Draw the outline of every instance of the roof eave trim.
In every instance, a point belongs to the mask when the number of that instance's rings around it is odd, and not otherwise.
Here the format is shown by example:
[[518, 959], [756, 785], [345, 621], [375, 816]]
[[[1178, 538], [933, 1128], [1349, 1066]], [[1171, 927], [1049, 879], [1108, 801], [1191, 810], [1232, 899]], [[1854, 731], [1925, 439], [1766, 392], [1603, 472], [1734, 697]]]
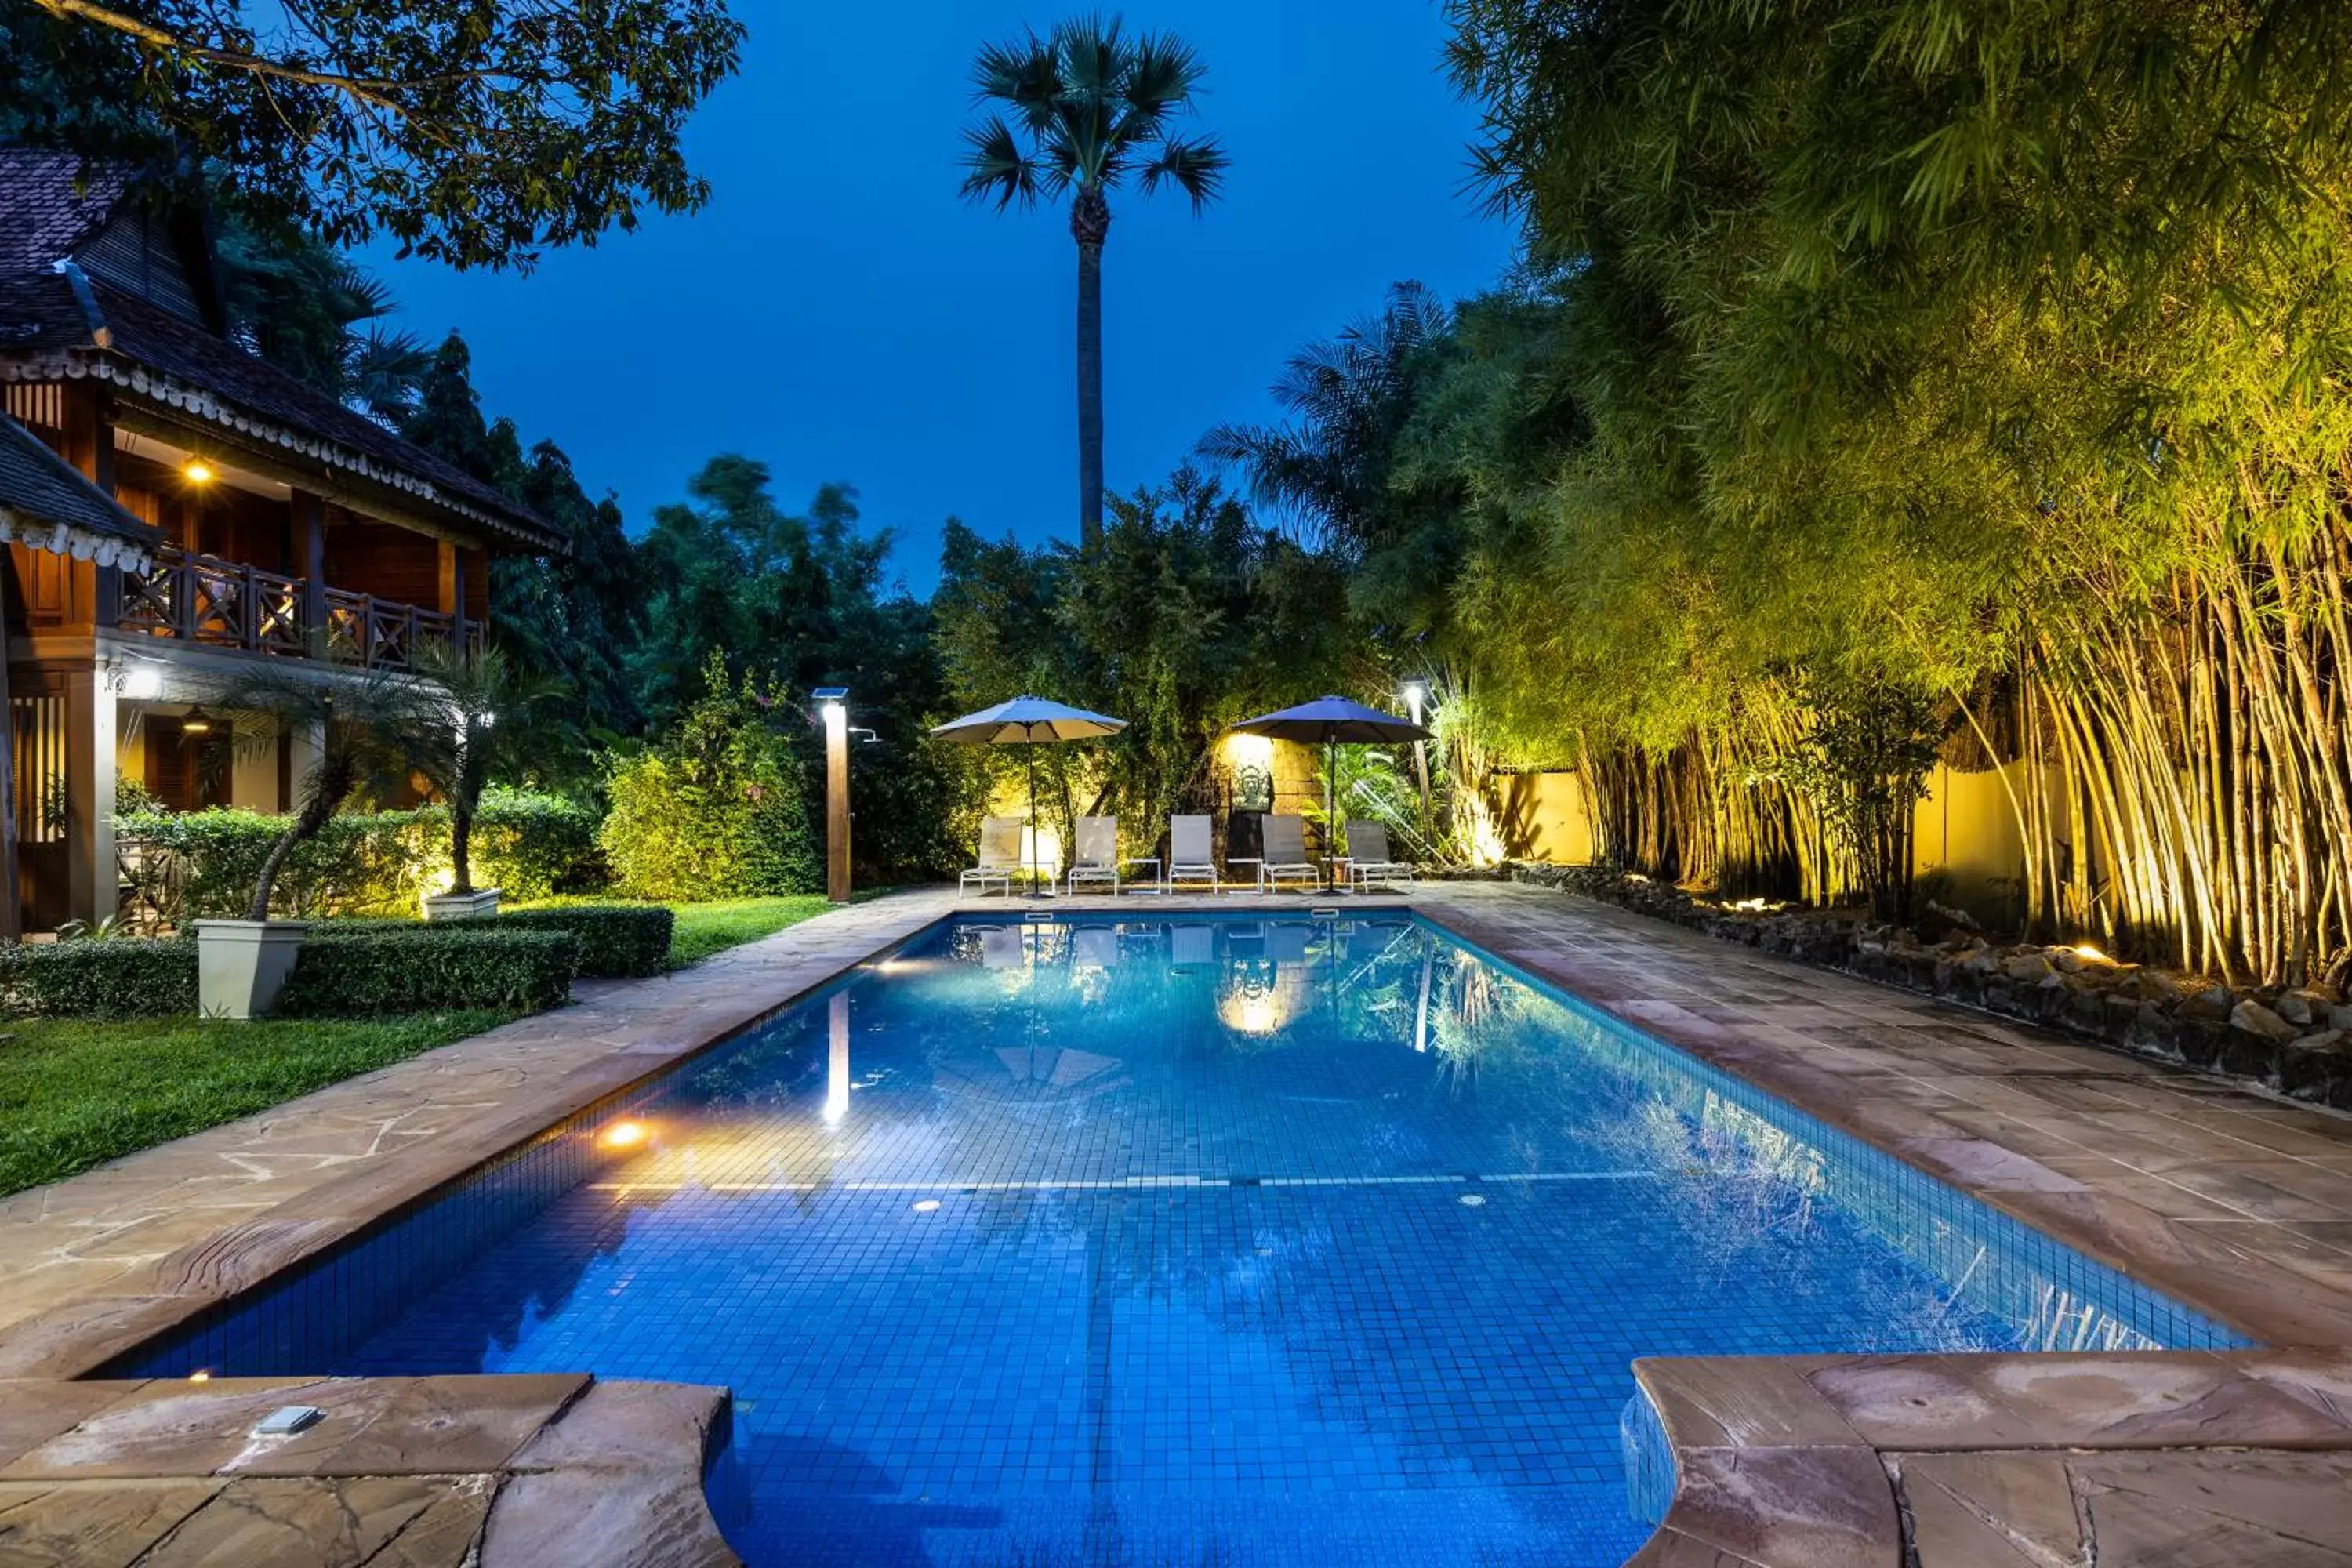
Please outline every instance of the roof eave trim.
[[81, 525], [50, 520], [0, 504], [0, 543], [16, 543], [105, 565], [142, 573], [152, 569], [153, 556], [146, 545]]

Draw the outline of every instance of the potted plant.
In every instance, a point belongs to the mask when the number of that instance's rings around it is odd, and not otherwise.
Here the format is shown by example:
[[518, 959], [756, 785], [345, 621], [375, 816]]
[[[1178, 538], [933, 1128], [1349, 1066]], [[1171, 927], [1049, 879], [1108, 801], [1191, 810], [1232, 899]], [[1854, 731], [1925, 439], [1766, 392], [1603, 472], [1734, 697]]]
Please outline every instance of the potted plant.
[[562, 689], [517, 670], [499, 647], [484, 646], [467, 652], [436, 644], [419, 659], [420, 671], [437, 686], [439, 700], [420, 726], [413, 753], [417, 770], [446, 802], [449, 814], [452, 880], [447, 890], [423, 899], [427, 921], [497, 913], [499, 889], [474, 888], [471, 876], [472, 832], [485, 790], [496, 775], [526, 766], [552, 743], [561, 727], [544, 718], [545, 705]]
[[200, 1011], [206, 1016], [245, 1019], [268, 1015], [295, 963], [308, 922], [271, 918], [277, 881], [295, 850], [321, 833], [341, 809], [365, 788], [388, 792], [413, 772], [415, 739], [428, 707], [419, 682], [387, 671], [339, 669], [301, 676], [274, 671], [244, 679], [223, 696], [223, 706], [268, 720], [267, 725], [238, 726], [239, 746], [271, 744], [291, 732], [310, 734], [316, 747], [315, 764], [298, 784], [298, 805], [290, 822], [263, 860], [244, 919], [196, 921]]

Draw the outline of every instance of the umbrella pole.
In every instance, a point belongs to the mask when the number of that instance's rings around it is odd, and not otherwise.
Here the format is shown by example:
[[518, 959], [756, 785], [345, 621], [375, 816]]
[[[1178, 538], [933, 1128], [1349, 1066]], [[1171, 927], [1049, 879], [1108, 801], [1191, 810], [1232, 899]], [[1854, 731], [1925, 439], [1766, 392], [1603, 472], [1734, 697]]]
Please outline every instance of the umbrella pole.
[[1327, 782], [1326, 859], [1325, 870], [1327, 879], [1330, 876], [1338, 838], [1336, 814], [1336, 740], [1327, 736]]
[[1030, 853], [1032, 885], [1029, 892], [1034, 898], [1037, 893], [1036, 871], [1038, 865], [1040, 834], [1035, 814], [1034, 763], [1034, 739], [1024, 740], [1024, 759], [1026, 763]]

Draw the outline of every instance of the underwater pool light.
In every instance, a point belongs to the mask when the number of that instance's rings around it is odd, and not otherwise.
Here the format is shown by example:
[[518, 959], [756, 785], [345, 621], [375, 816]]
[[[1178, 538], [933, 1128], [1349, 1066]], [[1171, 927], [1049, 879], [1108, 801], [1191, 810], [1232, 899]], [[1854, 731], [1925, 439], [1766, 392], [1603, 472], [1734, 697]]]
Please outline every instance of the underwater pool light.
[[602, 1147], [612, 1150], [625, 1150], [636, 1147], [646, 1142], [650, 1131], [644, 1123], [631, 1120], [624, 1120], [612, 1124], [598, 1134], [597, 1142]]

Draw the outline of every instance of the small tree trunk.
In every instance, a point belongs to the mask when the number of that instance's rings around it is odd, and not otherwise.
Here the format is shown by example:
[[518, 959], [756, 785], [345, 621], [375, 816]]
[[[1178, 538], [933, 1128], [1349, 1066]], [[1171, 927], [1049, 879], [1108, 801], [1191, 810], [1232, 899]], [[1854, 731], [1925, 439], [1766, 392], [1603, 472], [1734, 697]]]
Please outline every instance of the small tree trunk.
[[273, 846], [257, 876], [256, 889], [246, 918], [254, 921], [268, 921], [276, 881], [295, 849], [322, 831], [357, 782], [351, 762], [331, 756], [320, 763], [312, 791], [292, 826]]
[[470, 877], [469, 848], [474, 813], [471, 807], [454, 799], [451, 804], [451, 847], [453, 872], [452, 893], [457, 895], [470, 894], [474, 890]]
[[1098, 189], [1082, 188], [1072, 203], [1071, 227], [1078, 247], [1076, 315], [1076, 351], [1080, 535], [1082, 546], [1090, 548], [1099, 542], [1102, 529], [1103, 445], [1101, 315], [1101, 252], [1110, 222], [1109, 207]]

